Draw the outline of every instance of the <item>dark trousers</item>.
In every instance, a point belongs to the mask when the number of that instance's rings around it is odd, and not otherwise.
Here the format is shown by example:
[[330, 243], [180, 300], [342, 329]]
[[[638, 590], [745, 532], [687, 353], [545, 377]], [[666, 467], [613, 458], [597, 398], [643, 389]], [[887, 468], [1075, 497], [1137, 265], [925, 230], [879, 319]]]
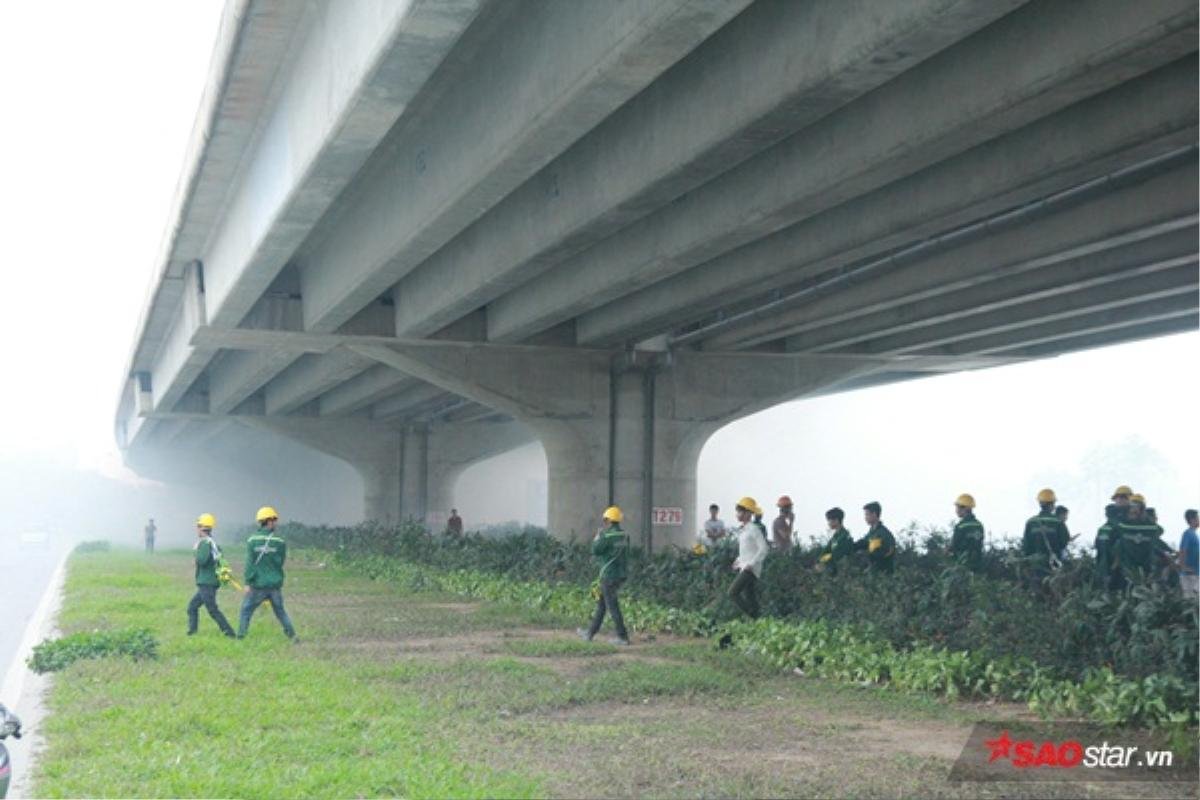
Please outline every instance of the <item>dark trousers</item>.
[[620, 580], [600, 581], [601, 596], [597, 602], [597, 606], [588, 630], [589, 636], [595, 636], [602, 626], [606, 610], [611, 614], [617, 635], [621, 639], [629, 639], [618, 600], [618, 590], [624, 581]]
[[154, 546], [155, 542], [153, 537], [147, 537], [145, 540], [145, 552], [148, 554], [152, 554], [154, 551]]
[[758, 597], [758, 579], [750, 569], [746, 568], [741, 570], [731, 586], [729, 592], [731, 599], [742, 611], [752, 618], [758, 618], [760, 611]]
[[188, 628], [188, 633], [195, 633], [198, 627], [198, 616], [199, 608], [203, 605], [222, 632], [227, 635], [233, 635], [233, 629], [225, 616], [217, 605], [216, 599], [217, 587], [204, 585], [197, 586], [197, 590], [187, 606]]
[[286, 612], [281, 589], [277, 588], [269, 589], [252, 588], [248, 590], [240, 610], [239, 625], [237, 636], [241, 638], [245, 636], [248, 630], [251, 618], [256, 609], [265, 601], [269, 600], [275, 615], [289, 638], [294, 638], [296, 634], [291, 621]]

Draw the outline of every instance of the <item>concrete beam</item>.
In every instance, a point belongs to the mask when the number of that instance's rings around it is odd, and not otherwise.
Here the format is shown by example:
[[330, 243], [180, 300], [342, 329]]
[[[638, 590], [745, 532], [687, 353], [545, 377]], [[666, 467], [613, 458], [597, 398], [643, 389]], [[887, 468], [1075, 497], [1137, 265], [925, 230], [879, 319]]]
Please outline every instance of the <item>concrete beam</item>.
[[192, 360], [189, 342], [195, 330], [206, 325], [208, 317], [205, 284], [199, 262], [190, 262], [184, 269], [180, 310], [155, 359], [150, 374], [155, 407], [171, 408], [191, 386], [201, 372], [201, 367]]
[[821, 0], [805, 3], [755, 3], [550, 164], [400, 281], [394, 292], [398, 335], [422, 337], [483, 305], [647, 213], [671, 201], [897, 75], [1018, 6], [1022, 0], [997, 3], [974, 0], [911, 0], [881, 4], [865, 0]]
[[355, 353], [343, 350], [336, 350], [324, 355], [307, 355], [293, 363], [268, 385], [264, 391], [265, 408], [268, 414], [284, 414], [292, 412], [330, 390], [366, 371], [374, 362]]
[[978, 287], [971, 287], [843, 321], [827, 330], [819, 330], [795, 337], [788, 344], [788, 349], [811, 351], [843, 350], [860, 342], [911, 332], [1036, 300], [1062, 295], [1115, 281], [1132, 281], [1161, 270], [1190, 263], [1196, 259], [1195, 231], [1183, 230], [1152, 239], [1071, 260], [1060, 267], [1048, 267], [1013, 276], [1006, 276]]
[[319, 398], [319, 413], [323, 416], [347, 415], [369, 407], [400, 391], [420, 385], [418, 381], [406, 377], [392, 369], [382, 365], [369, 368], [359, 376], [352, 378], [328, 391]]
[[[210, 364], [207, 372], [209, 380], [210, 405], [215, 413], [229, 413], [287, 367], [294, 358], [285, 352], [227, 352], [222, 353]], [[244, 321], [245, 327], [258, 330], [271, 330], [295, 332], [302, 330], [302, 311], [298, 297], [281, 294], [269, 294], [259, 299]]]
[[428, 80], [479, 10], [480, 0], [341, 0], [314, 5], [272, 104], [261, 117], [259, 138], [245, 162], [249, 167], [227, 199], [225, 218], [209, 243], [206, 259], [215, 325], [236, 326], [290, 258], [309, 231]]
[[[433, 400], [443, 397], [445, 393], [443, 389], [408, 378], [404, 378], [406, 382], [411, 381], [412, 385], [395, 395], [379, 401], [371, 408], [371, 418], [378, 419], [407, 418]], [[380, 365], [398, 375], [395, 371], [384, 365]]]
[[1155, 72], [1094, 97], [886, 187], [838, 207], [585, 314], [577, 319], [578, 343], [593, 346], [615, 345], [644, 338], [704, 317], [733, 303], [751, 300], [854, 261], [864, 259], [1090, 180], [1139, 160], [1195, 143], [1197, 104], [1197, 61], [1192, 55]]
[[1162, 290], [1144, 298], [1138, 297], [1084, 299], [1055, 315], [1031, 316], [1004, 326], [996, 325], [971, 337], [958, 337], [944, 344], [934, 344], [921, 351], [946, 356], [970, 353], [987, 355], [1022, 354], [1033, 352], [1052, 354], [1051, 344], [1075, 339], [1096, 341], [1096, 337], [1104, 334], [1108, 343], [1117, 343], [1146, 325], [1164, 322], [1179, 324], [1188, 319], [1194, 319], [1198, 308], [1196, 289], [1198, 285], [1194, 277], [1190, 286]]
[[299, 256], [307, 329], [330, 332], [395, 283], [567, 147], [642, 89], [745, 7], [750, 0], [634, 0], [630, 2], [523, 3], [513, 22], [482, 43], [469, 71], [423, 111], [421, 122], [403, 128], [383, 147], [339, 212], [339, 223]]
[[475, 343], [415, 342], [390, 345], [347, 344], [353, 351], [446, 390], [522, 419], [583, 417], [595, 414], [596, 383], [606, 383], [611, 356], [606, 351], [590, 351], [567, 348], [500, 346]]
[[[222, 186], [220, 206], [224, 213], [197, 243], [206, 249], [195, 254], [204, 261], [209, 317], [213, 324], [230, 327], [240, 324], [287, 263], [309, 231], [365, 160], [476, 14], [480, 0], [349, 0], [316, 5], [296, 39], [296, 45], [286, 62], [288, 79], [275, 85], [270, 97], [243, 97], [246, 106], [229, 115], [254, 119], [258, 132], [250, 151], [238, 160], [244, 166], [230, 186]], [[186, 390], [216, 354], [208, 350], [171, 346], [171, 358], [159, 369], [164, 397], [171, 401]], [[278, 374], [287, 363], [264, 359], [260, 363], [239, 365], [239, 375], [251, 382]], [[231, 384], [231, 394], [245, 396], [243, 385]], [[187, 337], [185, 332], [170, 337], [175, 344]]]
[[[1193, 164], [1072, 206], [1051, 216], [1026, 222], [937, 254], [926, 260], [879, 271], [791, 302], [787, 308], [747, 318], [744, 324], [717, 333], [703, 342], [704, 349], [727, 350], [801, 334], [867, 314], [1109, 250], [1123, 245], [1147, 241], [1163, 234], [1193, 228], [1196, 223], [1197, 167]], [[798, 338], [794, 346], [804, 350], [810, 343]]]
[[1026, 341], [1007, 349], [1010, 353], [1025, 358], [1038, 358], [1053, 357], [1074, 352], [1183, 333], [1195, 333], [1200, 325], [1200, 313], [1194, 311], [1160, 319], [1142, 320], [1116, 319], [1109, 325], [1103, 325], [1094, 330], [1074, 330], [1057, 334], [1049, 333], [1038, 343]]
[[[904, 333], [876, 338], [853, 346], [853, 352], [867, 354], [917, 353], [959, 342], [968, 343], [993, 334], [1061, 321], [1072, 322], [1099, 312], [1146, 307], [1175, 309], [1196, 307], [1195, 294], [1200, 285], [1197, 274], [1197, 254], [1193, 253], [1182, 265], [1138, 275], [1131, 281], [1109, 281], [1099, 285], [1065, 294], [1026, 300], [1004, 307]], [[969, 349], [955, 352], [978, 352], [968, 344], [963, 345]]]

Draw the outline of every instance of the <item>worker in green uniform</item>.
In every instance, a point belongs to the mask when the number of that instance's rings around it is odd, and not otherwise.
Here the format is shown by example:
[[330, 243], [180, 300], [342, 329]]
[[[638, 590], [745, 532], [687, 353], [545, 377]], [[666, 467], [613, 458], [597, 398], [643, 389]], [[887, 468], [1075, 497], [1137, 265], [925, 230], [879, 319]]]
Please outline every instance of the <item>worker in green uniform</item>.
[[1119, 583], [1116, 557], [1119, 526], [1122, 518], [1121, 511], [1114, 505], [1108, 505], [1106, 509], [1106, 522], [1098, 529], [1094, 545], [1095, 551], [1095, 584], [1103, 588], [1116, 589]]
[[224, 635], [231, 638], [235, 635], [233, 630], [227, 619], [217, 605], [216, 594], [221, 584], [217, 572], [221, 559], [221, 551], [212, 537], [212, 532], [215, 527], [215, 517], [209, 513], [202, 513], [196, 520], [197, 540], [194, 546], [195, 582], [197, 589], [187, 607], [188, 635], [194, 635], [198, 629], [198, 618], [199, 608], [203, 605]]
[[1022, 539], [1022, 553], [1033, 562], [1034, 575], [1038, 582], [1052, 569], [1058, 569], [1061, 565], [1060, 554], [1070, 540], [1068, 529], [1055, 514], [1056, 496], [1052, 489], [1047, 488], [1038, 493], [1037, 498], [1040, 508], [1039, 513], [1027, 520]]
[[1120, 573], [1118, 585], [1127, 585], [1130, 580], [1154, 574], [1159, 559], [1170, 555], [1172, 549], [1161, 539], [1163, 528], [1147, 517], [1145, 497], [1140, 494], [1131, 495], [1128, 516], [1118, 525], [1117, 558], [1117, 567]]
[[295, 643], [300, 642], [285, 608], [282, 590], [287, 549], [285, 540], [276, 531], [278, 515], [274, 508], [265, 505], [255, 514], [259, 528], [247, 541], [245, 572], [247, 591], [241, 609], [237, 636], [240, 640], [246, 636], [253, 612], [265, 601], [269, 602], [286, 635]]
[[597, 606], [588, 630], [578, 629], [577, 633], [586, 641], [591, 641], [601, 628], [606, 612], [611, 615], [616, 631], [616, 637], [609, 640], [613, 645], [628, 646], [630, 641], [618, 600], [618, 590], [627, 578], [627, 557], [630, 543], [629, 538], [619, 525], [623, 520], [623, 514], [620, 508], [614, 505], [606, 509], [602, 515], [603, 526], [597, 533], [591, 545], [592, 554], [599, 566]]
[[830, 538], [822, 549], [818, 564], [818, 568], [826, 570], [831, 576], [837, 576], [839, 564], [852, 554], [854, 547], [854, 542], [851, 534], [844, 526], [844, 512], [841, 508], [835, 507], [828, 510], [825, 515], [827, 526], [831, 532]]
[[881, 504], [875, 501], [863, 505], [864, 519], [869, 528], [863, 538], [854, 543], [854, 550], [867, 550], [869, 572], [877, 574], [893, 574], [895, 567], [896, 541], [892, 533], [881, 521]]
[[983, 548], [985, 535], [984, 527], [974, 514], [976, 502], [972, 495], [964, 493], [959, 495], [955, 502], [955, 512], [958, 518], [953, 530], [950, 546], [951, 553], [954, 557], [973, 571], [979, 571], [982, 567]]

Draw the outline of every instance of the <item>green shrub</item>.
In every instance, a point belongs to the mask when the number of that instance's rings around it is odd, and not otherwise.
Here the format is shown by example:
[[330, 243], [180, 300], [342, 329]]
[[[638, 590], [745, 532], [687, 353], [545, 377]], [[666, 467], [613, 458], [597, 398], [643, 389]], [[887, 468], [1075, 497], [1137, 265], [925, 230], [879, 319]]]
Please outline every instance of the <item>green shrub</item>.
[[135, 660], [157, 658], [157, 641], [148, 629], [124, 629], [124, 630], [83, 632], [56, 639], [48, 639], [35, 646], [27, 662], [30, 669], [39, 674], [63, 670], [77, 660], [99, 658], [111, 656], [127, 656]]
[[[764, 614], [789, 621], [821, 621], [868, 630], [901, 650], [927, 645], [955, 652], [966, 651], [992, 662], [1024, 658], [1059, 678], [1082, 682], [1090, 669], [1106, 666], [1130, 680], [1170, 674], [1192, 685], [1198, 682], [1197, 609], [1175, 589], [1148, 581], [1122, 593], [1109, 593], [1094, 586], [1091, 557], [1076, 559], [1035, 588], [1030, 588], [1028, 565], [1016, 550], [989, 549], [980, 574], [970, 572], [940, 550], [945, 534], [935, 529], [920, 531], [911, 526], [898, 534], [898, 565], [894, 576], [874, 576], [851, 564], [837, 577], [815, 571], [818, 551], [801, 547], [767, 556], [761, 585]], [[433, 535], [413, 523], [394, 529], [369, 524], [350, 528], [311, 527], [290, 523], [280, 529], [293, 545], [317, 547], [345, 553], [396, 557], [445, 570], [470, 570], [519, 580], [589, 586], [597, 570], [586, 546], [561, 543], [541, 531], [526, 528], [504, 537], [470, 535], [460, 540]], [[727, 596], [736, 549], [729, 543], [701, 556], [671, 548], [652, 556], [633, 550], [625, 596], [647, 600], [665, 608], [698, 611], [718, 623], [738, 616]]]
[[92, 540], [79, 543], [74, 549], [74, 553], [83, 553], [106, 552], [110, 550], [110, 543], [106, 540]]
[[[761, 656], [784, 670], [798, 669], [828, 679], [890, 685], [897, 690], [928, 693], [949, 697], [995, 698], [1023, 701], [1044, 716], [1085, 718], [1108, 725], [1138, 725], [1165, 730], [1176, 741], [1185, 741], [1196, 723], [1197, 687], [1172, 676], [1154, 676], [1135, 681], [1119, 678], [1109, 668], [1090, 669], [1081, 683], [1055, 677], [1029, 659], [1009, 656], [989, 660], [981, 654], [926, 645], [900, 649], [870, 629], [834, 624], [824, 620], [784, 620], [767, 618], [719, 623], [711, 613], [670, 608], [635, 596], [622, 603], [627, 625], [635, 632], [670, 632], [682, 635], [712, 636], [729, 634], [740, 651]], [[389, 556], [337, 554], [337, 563], [368, 577], [483, 599], [523, 605], [577, 619], [586, 617], [593, 605], [583, 586], [513, 579], [470, 570], [440, 570]]]

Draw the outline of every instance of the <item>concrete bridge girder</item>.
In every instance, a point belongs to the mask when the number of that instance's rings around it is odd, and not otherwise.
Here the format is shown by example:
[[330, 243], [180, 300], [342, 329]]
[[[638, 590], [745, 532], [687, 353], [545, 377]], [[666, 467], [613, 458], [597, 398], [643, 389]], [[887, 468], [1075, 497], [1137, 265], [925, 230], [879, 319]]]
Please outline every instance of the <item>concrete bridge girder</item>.
[[1196, 221], [1197, 168], [1192, 164], [1152, 177], [1013, 228], [983, 235], [930, 256], [894, 266], [884, 265], [869, 276], [862, 276], [827, 297], [817, 294], [705, 340], [705, 348], [727, 350], [790, 337], [797, 343], [807, 341], [818, 347], [834, 335], [829, 327], [842, 322], [854, 325], [866, 315], [962, 289], [1001, 285], [1005, 280], [1085, 256], [1094, 256], [1124, 245], [1143, 242], [1171, 232], [1194, 229]]
[[1193, 144], [1197, 136], [1196, 59], [1193, 55], [1072, 106], [868, 194], [821, 213], [746, 246], [734, 249], [678, 276], [671, 277], [581, 315], [575, 323], [580, 346], [614, 346], [699, 320], [737, 303], [757, 299], [846, 263], [868, 258], [1096, 178], [1128, 164]]
[[[1015, 130], [1112, 85], [1162, 66], [1195, 51], [1195, 7], [1182, 0], [1132, 6], [1100, 0], [1090, 4], [1093, 14], [1081, 13], [1081, 4], [1031, 4], [1021, 8], [796, 134], [750, 159], [530, 282], [523, 291], [506, 294], [488, 307], [488, 339], [494, 341], [515, 342], [655, 282], [660, 281], [829, 208], [897, 181], [1011, 130]], [[1028, 54], [1014, 61], [1013, 52]]]

